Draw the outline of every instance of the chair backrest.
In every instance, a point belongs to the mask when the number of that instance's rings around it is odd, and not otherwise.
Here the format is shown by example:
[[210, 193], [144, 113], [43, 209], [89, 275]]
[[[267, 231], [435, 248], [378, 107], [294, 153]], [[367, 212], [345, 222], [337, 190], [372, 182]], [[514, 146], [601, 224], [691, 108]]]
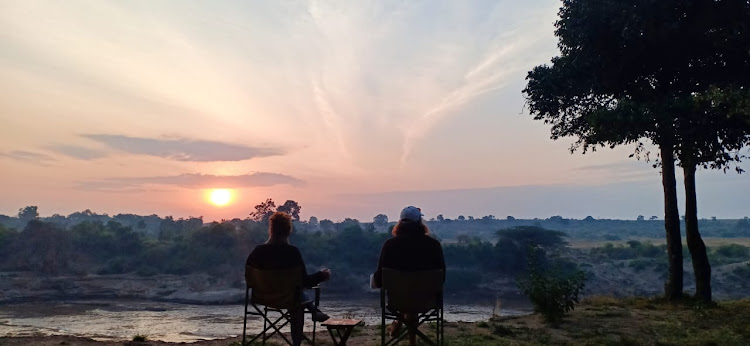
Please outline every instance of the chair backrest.
[[402, 312], [425, 312], [433, 309], [442, 307], [442, 295], [444, 274], [443, 270], [434, 270], [410, 272], [399, 271], [389, 268], [382, 268], [382, 289], [385, 289], [388, 296], [388, 305]]
[[289, 269], [275, 270], [261, 270], [250, 266], [246, 266], [245, 275], [247, 286], [251, 290], [251, 302], [273, 308], [284, 309], [294, 308], [299, 304], [301, 295], [303, 274], [301, 266]]

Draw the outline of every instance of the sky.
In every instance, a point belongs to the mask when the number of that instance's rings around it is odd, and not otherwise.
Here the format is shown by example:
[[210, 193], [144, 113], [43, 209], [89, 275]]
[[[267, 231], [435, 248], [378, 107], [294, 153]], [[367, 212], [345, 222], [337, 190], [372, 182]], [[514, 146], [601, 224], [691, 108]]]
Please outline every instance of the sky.
[[[461, 215], [529, 218], [554, 216], [635, 219], [637, 215], [664, 216], [659, 171], [646, 162], [628, 158], [633, 148], [602, 149], [592, 154], [569, 153], [572, 138], [551, 141], [548, 126], [531, 118], [522, 94], [526, 72], [558, 55], [554, 30], [559, 0], [507, 1], [68, 1], [4, 0], [0, 4], [0, 214], [15, 215], [23, 206], [37, 205], [42, 216], [88, 210], [112, 215], [124, 213], [181, 217], [202, 216], [206, 221], [247, 217], [255, 205], [270, 197], [280, 204], [289, 199], [299, 202], [302, 216], [341, 220], [347, 217], [368, 221], [381, 212], [395, 220], [403, 206], [419, 205], [427, 218], [442, 214], [450, 219]], [[737, 218], [750, 215], [750, 181], [745, 174], [698, 171], [699, 217]], [[232, 202], [220, 207], [209, 203], [208, 194], [216, 188], [231, 189]]]

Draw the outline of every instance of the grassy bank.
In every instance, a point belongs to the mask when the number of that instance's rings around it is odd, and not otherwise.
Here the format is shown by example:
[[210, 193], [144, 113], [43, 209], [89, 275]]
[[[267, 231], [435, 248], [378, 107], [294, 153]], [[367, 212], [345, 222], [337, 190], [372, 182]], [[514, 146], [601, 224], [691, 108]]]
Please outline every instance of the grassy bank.
[[509, 317], [493, 321], [470, 324], [454, 324], [448, 330], [452, 330], [449, 337], [446, 344], [463, 346], [476, 345], [676, 345], [750, 345], [750, 300], [720, 302], [716, 307], [705, 307], [688, 304], [675, 305], [656, 300], [650, 300], [641, 298], [629, 299], [595, 298], [584, 302], [558, 327], [554, 328], [544, 324], [540, 316]]
[[[466, 346], [483, 345], [750, 345], [750, 299], [720, 302], [714, 307], [706, 307], [689, 304], [672, 304], [661, 301], [642, 298], [625, 299], [603, 298], [593, 298], [583, 302], [557, 327], [548, 326], [538, 315], [505, 317], [490, 321], [473, 323], [454, 322], [446, 324], [446, 345]], [[141, 343], [125, 341], [113, 341], [103, 342], [80, 338], [57, 336], [39, 336], [26, 338], [0, 338], [0, 346], [30, 345], [80, 345], [103, 346], [126, 345], [173, 345], [168, 343], [149, 341]], [[366, 326], [357, 329], [348, 344], [353, 345], [378, 345], [380, 340], [379, 326]], [[217, 346], [240, 345], [239, 337], [221, 340], [203, 341], [191, 344], [195, 346]], [[317, 335], [318, 345], [333, 345], [324, 329]], [[277, 341], [271, 345], [281, 345]]]

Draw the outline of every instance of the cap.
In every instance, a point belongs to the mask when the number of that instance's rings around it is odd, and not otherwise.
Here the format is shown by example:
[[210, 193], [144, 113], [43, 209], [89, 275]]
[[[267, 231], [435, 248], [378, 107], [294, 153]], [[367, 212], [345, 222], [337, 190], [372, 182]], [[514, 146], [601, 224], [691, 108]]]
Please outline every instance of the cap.
[[400, 216], [400, 220], [404, 220], [416, 222], [421, 220], [421, 217], [424, 215], [421, 213], [421, 209], [413, 206], [408, 206], [402, 210]]

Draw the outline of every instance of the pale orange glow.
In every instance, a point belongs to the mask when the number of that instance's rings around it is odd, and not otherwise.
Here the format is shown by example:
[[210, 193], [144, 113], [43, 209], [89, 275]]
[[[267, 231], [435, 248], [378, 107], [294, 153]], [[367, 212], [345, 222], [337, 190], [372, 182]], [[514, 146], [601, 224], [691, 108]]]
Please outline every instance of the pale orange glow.
[[217, 206], [225, 206], [232, 202], [233, 196], [233, 191], [229, 189], [211, 189], [209, 195], [209, 201], [213, 204]]

